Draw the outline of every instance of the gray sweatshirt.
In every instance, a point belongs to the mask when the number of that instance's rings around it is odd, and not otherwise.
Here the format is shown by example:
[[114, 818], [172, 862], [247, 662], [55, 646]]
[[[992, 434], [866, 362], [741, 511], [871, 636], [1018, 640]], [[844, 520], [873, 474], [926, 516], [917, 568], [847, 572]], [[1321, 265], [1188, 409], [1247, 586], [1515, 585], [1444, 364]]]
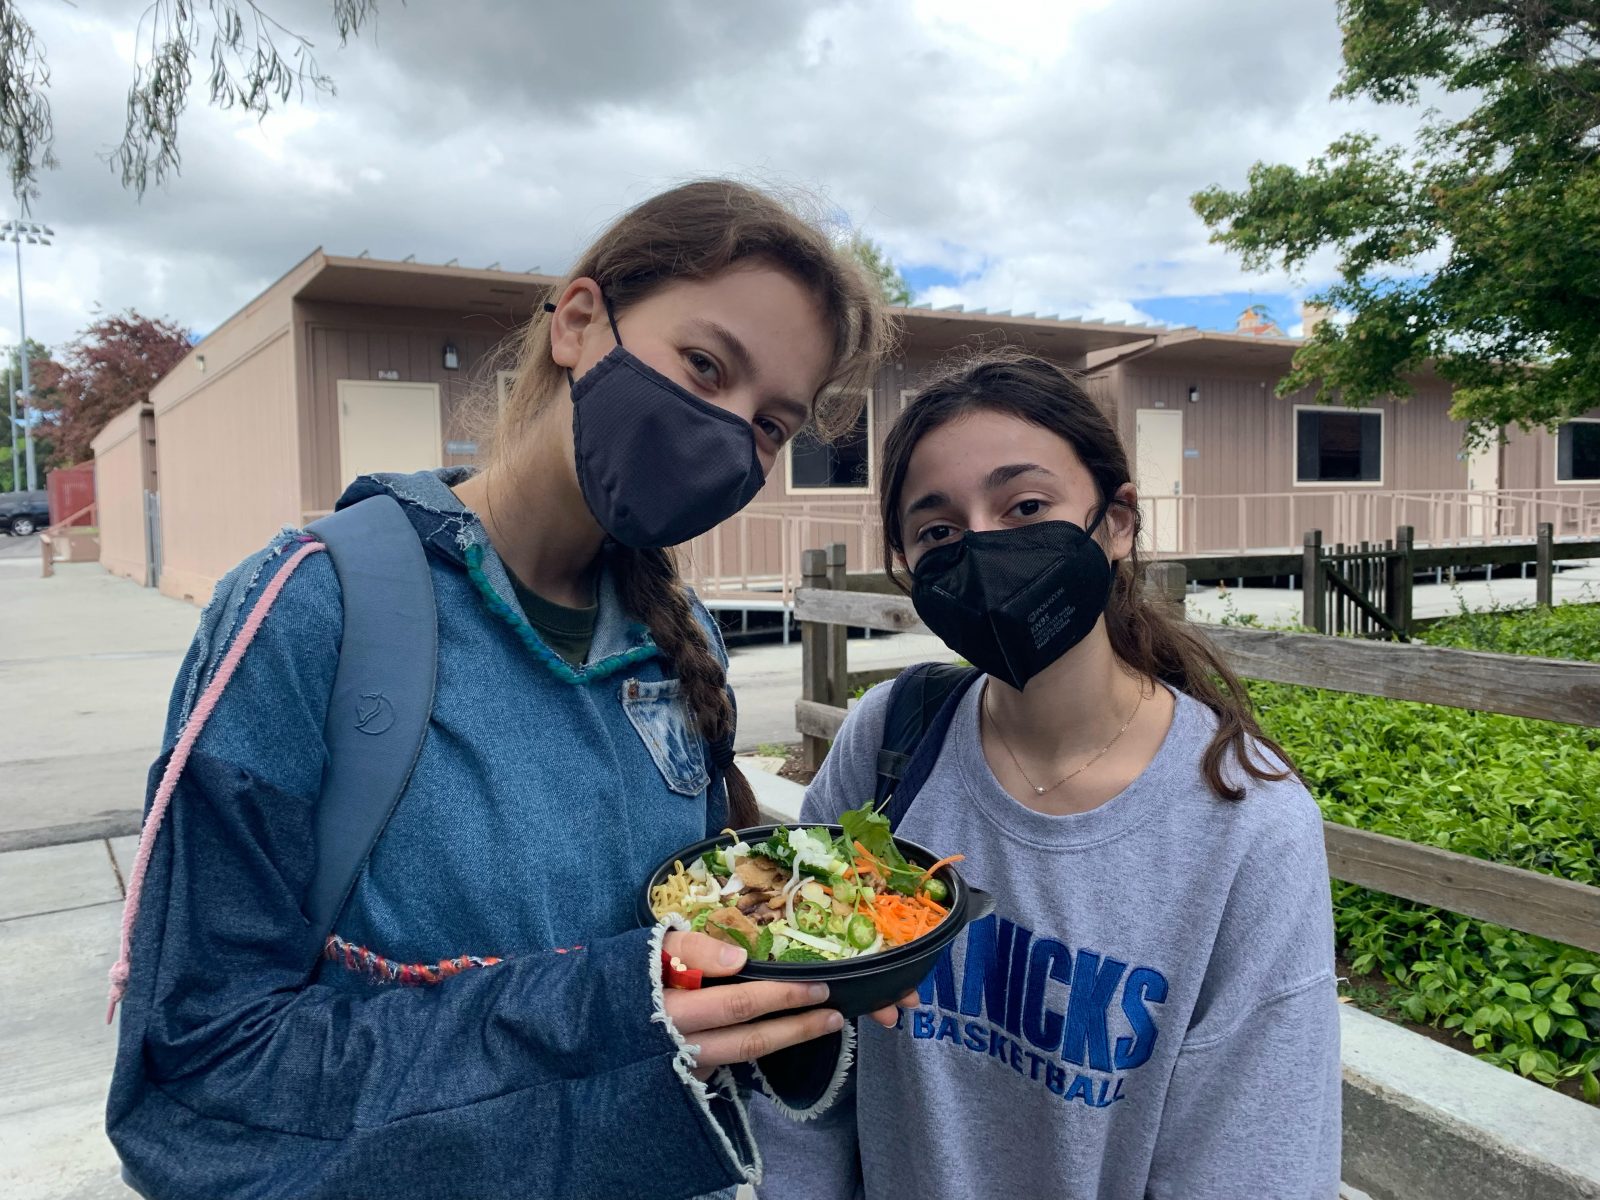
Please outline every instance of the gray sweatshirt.
[[[829, 1109], [797, 1122], [757, 1095], [751, 1115], [765, 1164], [760, 1200], [917, 1197], [1079, 1198], [1083, 1200], [1336, 1197], [1340, 1162], [1340, 1069], [1329, 886], [1319, 810], [1298, 781], [1264, 783], [1230, 770], [1249, 790], [1240, 803], [1218, 799], [1204, 783], [1199, 764], [1216, 726], [1210, 710], [1180, 693], [1171, 729], [1152, 763], [1127, 790], [1090, 812], [1051, 817], [1022, 806], [1002, 789], [983, 756], [978, 727], [979, 686], [966, 695], [935, 768], [898, 833], [940, 854], [964, 853], [963, 876], [995, 897], [998, 912], [957, 937], [893, 1032], [860, 1020], [855, 1065]], [[826, 822], [871, 796], [890, 688], [884, 684], [854, 708], [806, 799], [802, 817]]]

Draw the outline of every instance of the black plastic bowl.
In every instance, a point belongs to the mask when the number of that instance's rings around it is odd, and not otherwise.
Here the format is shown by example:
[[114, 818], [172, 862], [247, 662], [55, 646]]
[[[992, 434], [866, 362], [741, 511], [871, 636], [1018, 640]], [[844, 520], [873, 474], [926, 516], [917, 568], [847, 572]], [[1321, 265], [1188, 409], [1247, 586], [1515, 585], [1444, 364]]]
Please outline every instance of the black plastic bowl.
[[[952, 864], [939, 868], [935, 876], [949, 888], [948, 914], [936, 929], [905, 945], [863, 956], [835, 961], [795, 963], [750, 962], [733, 977], [707, 978], [706, 984], [760, 980], [828, 983], [831, 992], [826, 1004], [850, 1019], [892, 1004], [923, 982], [944, 950], [968, 924], [990, 914], [995, 908], [991, 897], [967, 884]], [[679, 861], [687, 867], [707, 851], [732, 844], [733, 839], [725, 834], [695, 843], [667, 857], [650, 875], [637, 903], [641, 924], [655, 924], [649, 898], [651, 889], [661, 883]], [[759, 826], [739, 831], [739, 838], [753, 846], [762, 842], [777, 828], [822, 828], [835, 835], [843, 832], [839, 825], [797, 824]], [[908, 861], [927, 868], [940, 858], [922, 846], [897, 837], [894, 842]]]

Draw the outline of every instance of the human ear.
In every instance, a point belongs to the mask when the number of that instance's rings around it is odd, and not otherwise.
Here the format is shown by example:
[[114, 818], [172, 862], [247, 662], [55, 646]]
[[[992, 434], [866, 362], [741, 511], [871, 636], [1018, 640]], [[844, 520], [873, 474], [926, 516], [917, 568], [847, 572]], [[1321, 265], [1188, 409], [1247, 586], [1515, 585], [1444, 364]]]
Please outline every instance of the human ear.
[[1137, 491], [1133, 483], [1126, 483], [1117, 489], [1106, 511], [1105, 523], [1108, 557], [1114, 562], [1129, 558], [1133, 552], [1137, 529], [1138, 501]]
[[599, 283], [586, 277], [574, 280], [563, 293], [550, 317], [551, 355], [556, 364], [571, 370], [582, 360], [584, 339], [599, 322], [603, 322], [604, 306]]

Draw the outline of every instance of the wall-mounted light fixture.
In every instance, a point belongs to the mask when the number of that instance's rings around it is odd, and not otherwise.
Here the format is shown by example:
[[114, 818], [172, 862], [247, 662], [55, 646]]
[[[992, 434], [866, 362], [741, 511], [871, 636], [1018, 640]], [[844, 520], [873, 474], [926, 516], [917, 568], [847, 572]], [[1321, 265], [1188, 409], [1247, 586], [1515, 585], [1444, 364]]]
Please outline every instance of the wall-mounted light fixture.
[[1199, 387], [1192, 385], [1188, 388], [1187, 395], [1188, 402], [1192, 404], [1198, 402], [1200, 397]]
[[450, 343], [446, 343], [443, 348], [442, 356], [443, 366], [445, 370], [456, 370], [459, 366], [459, 355], [455, 346]]
[[195, 359], [198, 370], [203, 373], [206, 367], [206, 359], [204, 354], [197, 354]]

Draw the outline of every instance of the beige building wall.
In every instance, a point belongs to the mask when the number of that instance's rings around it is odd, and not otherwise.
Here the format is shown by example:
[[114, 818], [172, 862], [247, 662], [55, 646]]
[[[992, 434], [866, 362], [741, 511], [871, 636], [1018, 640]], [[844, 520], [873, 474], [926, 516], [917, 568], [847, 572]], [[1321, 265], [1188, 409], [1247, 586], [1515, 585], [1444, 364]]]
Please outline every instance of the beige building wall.
[[[1600, 485], [1590, 484], [1586, 490], [1579, 484], [1561, 483], [1556, 480], [1557, 438], [1540, 427], [1530, 432], [1511, 430], [1502, 451], [1501, 484], [1503, 489], [1559, 488], [1600, 492]], [[1600, 407], [1584, 414], [1584, 419], [1600, 419]]]
[[[440, 392], [442, 440], [437, 465], [471, 465], [477, 457], [472, 451], [449, 453], [452, 443], [459, 449], [473, 445], [493, 422], [497, 392], [497, 367], [513, 366], [515, 345], [506, 341], [515, 335], [495, 319], [422, 309], [297, 302], [295, 308], [300, 380], [302, 503], [305, 514], [329, 511], [350, 481], [342, 478], [339, 433], [338, 386], [341, 381], [384, 381], [437, 384]], [[453, 370], [443, 367], [443, 348], [448, 343], [457, 349], [459, 366]]]
[[130, 579], [142, 586], [148, 585], [144, 508], [144, 495], [147, 482], [147, 449], [143, 417], [147, 407], [136, 403], [113, 418], [93, 441], [97, 517], [100, 530], [100, 563], [110, 573]]
[[[1280, 398], [1274, 392], [1278, 374], [1204, 365], [1182, 368], [1140, 361], [1114, 369], [1121, 410], [1120, 428], [1132, 454], [1134, 415], [1139, 408], [1175, 409], [1183, 414], [1183, 495], [1196, 498], [1184, 509], [1195, 551], [1231, 549], [1241, 541], [1253, 548], [1290, 547], [1300, 544], [1306, 531], [1321, 528], [1330, 541], [1341, 511], [1350, 511], [1342, 495], [1401, 492], [1416, 495], [1465, 489], [1467, 478], [1460, 424], [1449, 417], [1449, 387], [1436, 381], [1423, 381], [1406, 401], [1384, 401], [1365, 406], [1383, 413], [1383, 477], [1378, 485], [1295, 483], [1295, 408], [1317, 405], [1310, 392]], [[1405, 520], [1417, 526], [1417, 538], [1423, 539], [1428, 509], [1421, 500], [1399, 508], [1386, 498], [1374, 519], [1381, 530]], [[1189, 402], [1189, 388], [1198, 388], [1198, 400]]]
[[288, 327], [230, 367], [226, 376], [156, 409], [158, 451], [162, 474], [163, 569], [159, 587], [166, 594], [205, 604], [219, 579], [236, 563], [266, 543], [281, 526], [301, 524], [297, 415], [292, 385], [294, 356]]
[[163, 565], [159, 586], [163, 593], [204, 605], [222, 576], [239, 561], [263, 545], [284, 525], [301, 523], [299, 443], [291, 299], [305, 280], [315, 273], [320, 255], [312, 254], [196, 346], [152, 391], [162, 498]]

